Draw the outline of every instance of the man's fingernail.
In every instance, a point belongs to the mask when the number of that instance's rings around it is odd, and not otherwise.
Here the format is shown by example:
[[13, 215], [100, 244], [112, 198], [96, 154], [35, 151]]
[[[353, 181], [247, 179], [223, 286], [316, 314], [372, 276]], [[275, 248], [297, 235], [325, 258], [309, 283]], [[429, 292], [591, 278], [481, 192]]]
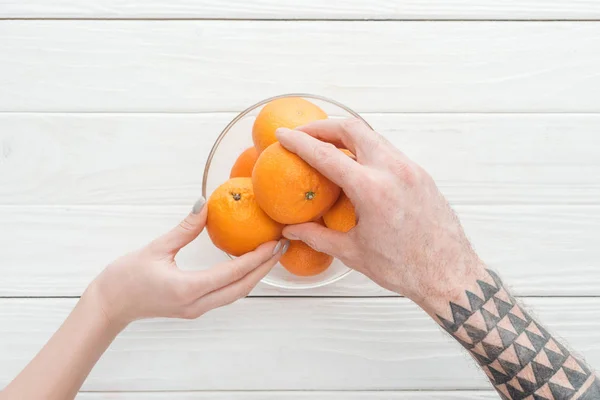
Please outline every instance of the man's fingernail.
[[282, 241], [281, 240], [279, 241], [278, 242], [273, 250], [272, 254], [275, 255], [280, 250], [282, 245]]
[[285, 134], [292, 131], [292, 130], [287, 128], [281, 127], [276, 130], [276, 135], [283, 134]]
[[200, 197], [196, 202], [193, 207], [192, 210], [192, 214], [198, 214], [202, 209], [206, 201], [204, 198], [205, 197]]
[[299, 238], [295, 235], [291, 233], [287, 232], [284, 232], [284, 237], [290, 240], [299, 240]]
[[290, 241], [289, 240], [285, 240], [285, 243], [283, 245], [282, 250], [281, 252], [283, 256], [287, 251], [290, 245]]

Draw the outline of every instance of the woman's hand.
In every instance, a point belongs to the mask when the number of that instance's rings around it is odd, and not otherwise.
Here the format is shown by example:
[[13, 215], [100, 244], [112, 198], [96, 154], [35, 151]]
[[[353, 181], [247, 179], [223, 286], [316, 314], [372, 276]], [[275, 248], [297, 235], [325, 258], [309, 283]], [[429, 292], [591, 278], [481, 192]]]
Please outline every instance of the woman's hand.
[[[468, 273], [482, 269], [481, 263], [471, 247], [456, 216], [430, 176], [419, 166], [359, 120], [326, 120], [314, 122], [295, 131], [278, 129], [278, 139], [284, 147], [297, 154], [341, 187], [354, 205], [358, 221], [356, 227], [347, 233], [336, 232], [313, 223], [289, 226], [284, 229], [284, 236], [291, 240], [300, 239], [317, 250], [328, 253], [342, 260], [346, 265], [363, 273], [382, 286], [406, 296], [419, 303], [430, 296], [447, 292], [460, 285]], [[335, 146], [347, 148], [356, 155], [357, 162], [343, 154]]]
[[198, 236], [205, 226], [207, 211], [202, 198], [194, 207], [192, 211], [178, 226], [141, 249], [120, 258], [107, 267], [90, 285], [61, 327], [28, 365], [0, 394], [0, 399], [39, 399], [56, 400], [73, 399], [92, 368], [121, 330], [134, 320], [152, 317], [170, 317], [195, 318], [210, 310], [230, 303], [248, 294], [276, 263], [290, 244], [287, 240], [263, 244], [258, 249], [232, 261], [226, 262], [204, 271], [184, 271], [179, 269], [175, 262], [176, 253]]
[[238, 299], [246, 296], [277, 262], [283, 252], [287, 249], [288, 241], [265, 243], [254, 251], [233, 260], [219, 264], [207, 270], [197, 271], [185, 271], [178, 268], [175, 261], [175, 257], [179, 250], [196, 238], [203, 231], [206, 221], [207, 209], [202, 198], [194, 207], [191, 213], [175, 228], [142, 248], [118, 259], [109, 265], [95, 280], [90, 286], [86, 295], [94, 297], [108, 319], [112, 322], [123, 325], [138, 319], [156, 317], [196, 318], [210, 310], [233, 302]]

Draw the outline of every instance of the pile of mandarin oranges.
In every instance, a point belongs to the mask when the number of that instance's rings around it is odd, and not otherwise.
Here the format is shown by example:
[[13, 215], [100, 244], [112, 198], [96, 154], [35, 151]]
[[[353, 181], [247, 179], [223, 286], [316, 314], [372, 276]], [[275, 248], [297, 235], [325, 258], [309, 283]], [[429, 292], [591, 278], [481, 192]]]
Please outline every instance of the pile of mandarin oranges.
[[[253, 146], [241, 153], [233, 165], [229, 179], [214, 191], [208, 201], [208, 213], [207, 230], [214, 245], [232, 256], [239, 256], [253, 250], [263, 243], [280, 239], [285, 225], [313, 222], [321, 224], [338, 231], [347, 232], [355, 226], [356, 218], [353, 206], [340, 188], [295, 154], [287, 150], [277, 141], [275, 130], [282, 127], [293, 129], [311, 122], [328, 118], [327, 114], [318, 106], [300, 97], [288, 97], [274, 100], [264, 106], [257, 116], [252, 129]], [[287, 251], [280, 259], [280, 264], [291, 273], [300, 276], [314, 276], [324, 271], [334, 262], [331, 256], [314, 250], [301, 241], [292, 241]], [[354, 157], [347, 149], [340, 149], [350, 157]]]

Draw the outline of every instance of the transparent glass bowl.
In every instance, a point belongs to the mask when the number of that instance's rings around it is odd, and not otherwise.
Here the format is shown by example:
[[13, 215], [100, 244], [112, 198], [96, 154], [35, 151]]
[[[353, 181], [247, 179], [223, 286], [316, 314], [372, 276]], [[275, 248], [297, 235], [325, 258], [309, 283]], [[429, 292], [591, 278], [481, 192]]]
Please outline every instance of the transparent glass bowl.
[[[252, 128], [256, 117], [264, 105], [275, 99], [287, 97], [299, 97], [307, 99], [320, 107], [332, 118], [339, 119], [358, 118], [368, 124], [362, 117], [349, 108], [335, 101], [321, 96], [308, 94], [285, 94], [263, 100], [249, 107], [234, 118], [224, 129], [215, 142], [206, 162], [203, 178], [202, 194], [206, 199], [219, 186], [229, 179], [230, 170], [239, 154], [247, 148], [252, 146]], [[317, 275], [309, 277], [302, 277], [291, 274], [279, 264], [261, 281], [265, 283], [283, 289], [309, 289], [324, 286], [340, 280], [352, 271], [336, 258], [330, 267], [325, 271]]]

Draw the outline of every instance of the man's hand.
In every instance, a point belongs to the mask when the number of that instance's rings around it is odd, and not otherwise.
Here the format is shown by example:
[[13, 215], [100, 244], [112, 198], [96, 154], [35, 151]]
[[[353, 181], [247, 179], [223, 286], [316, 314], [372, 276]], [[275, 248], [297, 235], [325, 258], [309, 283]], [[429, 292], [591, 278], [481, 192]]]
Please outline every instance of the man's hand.
[[[343, 189], [355, 208], [358, 222], [356, 227], [346, 234], [333, 231], [316, 224], [305, 224], [286, 227], [283, 235], [289, 239], [300, 239], [315, 249], [335, 256], [354, 269], [363, 273], [382, 286], [410, 298], [421, 305], [426, 301], [441, 297], [446, 298], [449, 292], [461, 287], [466, 275], [482, 275], [484, 268], [469, 243], [457, 218], [431, 177], [419, 166], [359, 120], [323, 120], [301, 127], [295, 131], [280, 129], [277, 133], [281, 145], [300, 156]], [[338, 150], [336, 146], [346, 148], [356, 155], [356, 162]]]
[[[335, 232], [314, 223], [285, 227], [284, 234], [287, 238], [302, 240], [317, 250], [332, 254], [349, 266], [367, 275], [382, 286], [411, 298], [427, 312], [473, 356], [503, 399], [577, 399], [600, 400], [600, 384], [589, 366], [553, 336], [518, 303], [496, 273], [486, 269], [471, 247], [457, 218], [429, 175], [379, 135], [359, 121], [343, 121], [327, 120], [313, 123], [295, 131], [285, 130], [278, 131], [278, 137], [283, 146], [296, 153], [342, 188], [355, 207], [358, 221], [356, 227], [346, 233]], [[356, 155], [356, 162], [342, 153], [335, 146], [345, 147]]]

